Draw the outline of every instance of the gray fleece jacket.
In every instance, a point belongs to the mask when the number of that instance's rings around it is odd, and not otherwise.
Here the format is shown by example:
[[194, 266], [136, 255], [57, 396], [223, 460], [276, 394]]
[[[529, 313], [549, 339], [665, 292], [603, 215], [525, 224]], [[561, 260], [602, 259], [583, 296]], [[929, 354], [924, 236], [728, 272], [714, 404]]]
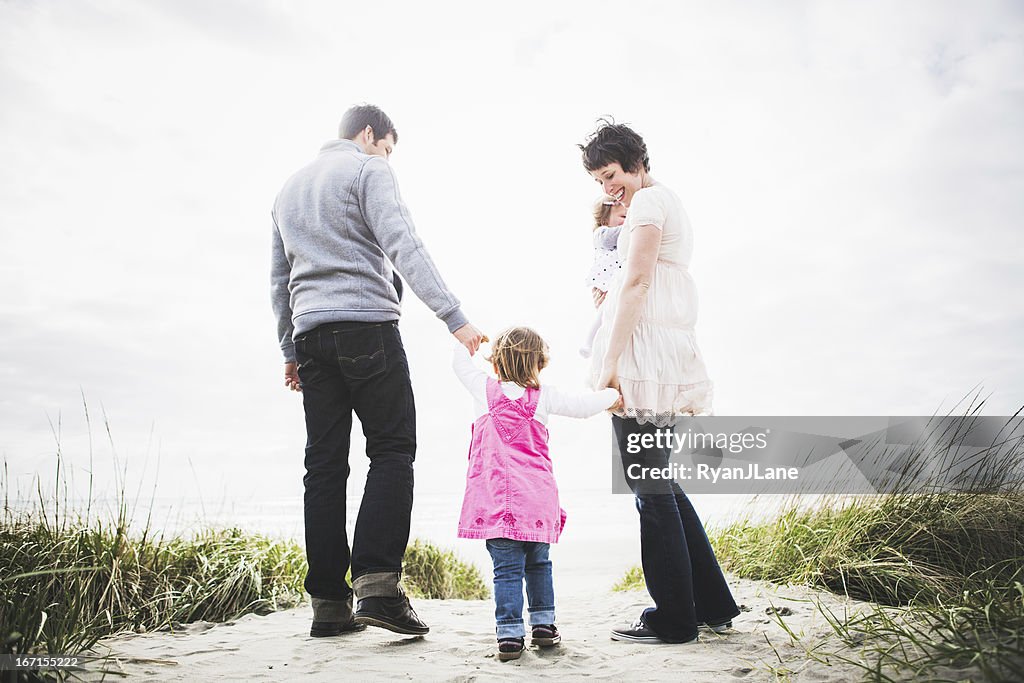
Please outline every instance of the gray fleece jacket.
[[277, 197], [272, 212], [273, 224], [271, 298], [278, 325], [279, 341], [286, 361], [295, 361], [293, 338], [324, 323], [348, 321], [382, 322], [400, 319], [400, 283], [394, 276], [395, 269], [406, 281], [414, 293], [430, 307], [452, 332], [467, 323], [457, 298], [449, 291], [417, 234], [408, 211], [401, 198], [393, 170], [385, 158], [365, 154], [354, 141], [344, 139], [327, 142], [316, 158], [289, 178]]

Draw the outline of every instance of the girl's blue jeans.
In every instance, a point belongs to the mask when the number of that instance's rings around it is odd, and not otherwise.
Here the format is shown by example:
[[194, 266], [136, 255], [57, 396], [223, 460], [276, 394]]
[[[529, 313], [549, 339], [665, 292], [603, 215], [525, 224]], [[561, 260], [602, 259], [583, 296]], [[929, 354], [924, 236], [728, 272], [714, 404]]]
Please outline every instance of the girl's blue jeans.
[[486, 540], [486, 546], [492, 558], [494, 570], [494, 586], [496, 627], [497, 639], [525, 637], [525, 628], [523, 618], [523, 584], [525, 580], [530, 626], [554, 624], [554, 595], [548, 543], [530, 542], [501, 538]]

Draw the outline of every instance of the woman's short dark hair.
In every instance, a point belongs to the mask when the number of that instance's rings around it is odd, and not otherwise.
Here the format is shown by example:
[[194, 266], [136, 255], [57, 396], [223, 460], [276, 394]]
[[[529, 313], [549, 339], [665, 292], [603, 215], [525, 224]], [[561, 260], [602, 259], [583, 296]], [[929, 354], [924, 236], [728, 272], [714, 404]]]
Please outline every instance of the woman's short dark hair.
[[582, 153], [585, 170], [592, 172], [615, 162], [619, 163], [623, 170], [630, 173], [638, 173], [641, 169], [650, 172], [650, 163], [646, 145], [642, 137], [626, 125], [616, 123], [610, 118], [600, 118], [598, 122], [598, 127], [587, 139], [586, 143], [578, 146]]
[[339, 137], [345, 139], [352, 139], [368, 125], [372, 128], [375, 140], [384, 139], [390, 132], [396, 145], [398, 141], [398, 135], [390, 118], [377, 106], [366, 104], [361, 104], [352, 107], [344, 113], [339, 128]]

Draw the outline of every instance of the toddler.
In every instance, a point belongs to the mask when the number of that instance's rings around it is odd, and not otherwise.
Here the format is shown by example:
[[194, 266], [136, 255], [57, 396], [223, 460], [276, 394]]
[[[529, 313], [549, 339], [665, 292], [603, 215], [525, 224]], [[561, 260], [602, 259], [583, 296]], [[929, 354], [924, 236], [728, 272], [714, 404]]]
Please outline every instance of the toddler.
[[[604, 196], [594, 206], [594, 216], [595, 224], [593, 230], [594, 259], [588, 281], [595, 295], [595, 304], [599, 306], [613, 279], [622, 267], [618, 257], [617, 244], [620, 231], [626, 216], [626, 207], [609, 196]], [[585, 359], [590, 357], [594, 340], [601, 323], [601, 314], [598, 313], [589, 331], [584, 344], [580, 349], [580, 353]], [[598, 292], [603, 296], [598, 299]]]
[[458, 528], [459, 538], [484, 539], [493, 562], [496, 627], [498, 655], [500, 661], [518, 659], [524, 650], [523, 591], [524, 580], [528, 602], [532, 644], [544, 647], [556, 645], [562, 639], [555, 625], [554, 600], [549, 545], [558, 541], [565, 521], [548, 451], [548, 416], [557, 415], [585, 418], [617, 405], [620, 397], [616, 389], [570, 393], [539, 382], [539, 373], [548, 363], [548, 347], [542, 338], [531, 328], [515, 327], [502, 332], [492, 344], [491, 363], [497, 380], [475, 366], [466, 349], [460, 345], [454, 349], [453, 369], [474, 400], [474, 419], [471, 430], [466, 487]]

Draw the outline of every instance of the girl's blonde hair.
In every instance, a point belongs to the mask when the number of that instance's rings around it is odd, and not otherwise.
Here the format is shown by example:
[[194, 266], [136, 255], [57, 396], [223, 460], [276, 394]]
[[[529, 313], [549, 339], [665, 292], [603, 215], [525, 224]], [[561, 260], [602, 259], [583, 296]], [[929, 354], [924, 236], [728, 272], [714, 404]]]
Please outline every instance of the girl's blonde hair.
[[604, 195], [596, 201], [593, 210], [594, 223], [593, 230], [607, 226], [613, 209], [616, 202], [611, 196]]
[[514, 327], [505, 330], [499, 334], [493, 343], [491, 355], [488, 359], [494, 365], [500, 381], [511, 381], [524, 388], [540, 388], [539, 373], [549, 362], [549, 350], [547, 344], [536, 331], [527, 327]]

